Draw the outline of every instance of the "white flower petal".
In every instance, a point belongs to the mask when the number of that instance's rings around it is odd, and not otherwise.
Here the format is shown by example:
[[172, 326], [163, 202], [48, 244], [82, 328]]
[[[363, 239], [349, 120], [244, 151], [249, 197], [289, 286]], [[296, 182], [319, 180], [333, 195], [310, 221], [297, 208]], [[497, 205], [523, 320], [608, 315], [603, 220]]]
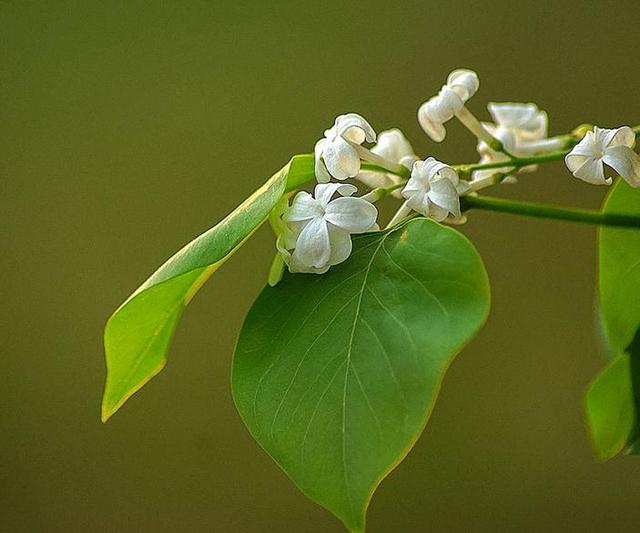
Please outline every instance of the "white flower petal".
[[414, 164], [411, 176], [407, 182], [403, 190], [403, 195], [407, 198], [412, 194], [423, 190], [428, 191], [430, 187], [429, 182], [429, 176], [423, 170], [425, 162], [419, 161]]
[[289, 260], [288, 267], [291, 273], [305, 273], [322, 274], [328, 271], [331, 265], [328, 263], [319, 268], [307, 265], [303, 263], [294, 255], [292, 255]]
[[574, 156], [591, 157], [597, 157], [599, 152], [604, 152], [590, 139], [585, 138], [576, 145], [571, 151], [568, 155]]
[[593, 139], [594, 145], [599, 147], [602, 150], [609, 146], [618, 133], [618, 129], [612, 129], [600, 128], [594, 125], [593, 134]]
[[598, 159], [603, 155], [603, 151], [596, 142], [596, 138], [595, 133], [590, 131], [585, 136], [569, 153], [565, 158], [566, 165], [573, 174], [590, 159]]
[[415, 162], [419, 160], [419, 157], [413, 154], [412, 155], [408, 155], [401, 158], [398, 162], [400, 164], [410, 170]]
[[548, 118], [546, 112], [539, 110], [535, 104], [531, 103], [497, 103], [491, 102], [487, 107], [495, 122], [500, 126], [515, 130], [520, 140], [538, 140], [547, 136]]
[[460, 182], [458, 175], [452, 167], [429, 156], [426, 160], [417, 162], [413, 165], [411, 176], [402, 192], [403, 197], [407, 198], [406, 206], [426, 216], [430, 216], [440, 221], [444, 219], [450, 213], [456, 216], [461, 217], [459, 195], [467, 190], [468, 184]]
[[330, 175], [322, 158], [324, 148], [328, 142], [327, 139], [320, 139], [316, 144], [314, 149], [315, 161], [315, 174], [316, 178], [319, 183], [328, 183], [331, 179], [331, 175]]
[[431, 184], [433, 180], [442, 178], [447, 179], [454, 185], [457, 185], [459, 181], [458, 175], [452, 167], [431, 157], [430, 157], [423, 161], [416, 162], [413, 167], [411, 176], [419, 181], [424, 188], [426, 182], [427, 183]]
[[507, 102], [503, 103], [493, 102], [487, 103], [487, 109], [496, 123], [507, 127], [519, 127], [524, 124], [532, 118], [537, 110], [537, 105], [530, 103], [515, 103]]
[[344, 197], [331, 201], [326, 208], [325, 215], [325, 220], [338, 227], [351, 233], [361, 233], [369, 230], [375, 224], [378, 213], [376, 207], [362, 198]]
[[407, 199], [411, 199], [415, 195], [428, 192], [429, 188], [428, 183], [426, 187], [421, 184], [416, 178], [410, 178], [405, 186], [402, 190], [402, 196]]
[[614, 169], [619, 175], [633, 187], [640, 187], [640, 157], [629, 146], [623, 145], [618, 145], [607, 148], [603, 162]]
[[444, 164], [433, 157], [429, 157], [422, 162], [417, 163], [414, 169], [422, 176], [426, 176], [430, 180], [437, 174]]
[[282, 246], [288, 250], [292, 250], [295, 248], [297, 240], [302, 230], [306, 225], [309, 221], [302, 221], [300, 222], [288, 222], [285, 226], [285, 228], [281, 236], [282, 240], [281, 241]]
[[[594, 147], [599, 145], [600, 143], [596, 137], [596, 133], [592, 130], [593, 131], [587, 131], [585, 135], [581, 141], [580, 141], [579, 145], [583, 144], [587, 146], [591, 146], [593, 150]], [[598, 129], [597, 127], [594, 129]]]
[[339, 180], [343, 180], [357, 175], [360, 169], [360, 158], [355, 148], [341, 137], [337, 137], [334, 141], [326, 143], [323, 153], [323, 157], [327, 168], [330, 174], [335, 178]]
[[445, 209], [456, 216], [460, 216], [460, 205], [458, 193], [453, 183], [449, 179], [442, 178], [436, 179], [431, 182], [431, 189], [428, 193], [429, 200], [434, 204]]
[[443, 123], [451, 119], [463, 107], [464, 103], [460, 95], [447, 86], [445, 84], [437, 96], [431, 99], [427, 103], [427, 111], [431, 119]]
[[572, 150], [565, 158], [566, 164], [575, 176], [590, 183], [599, 184], [611, 184], [611, 178], [605, 179], [603, 165], [605, 163], [614, 169], [621, 176], [633, 186], [640, 186], [640, 157], [632, 149], [635, 143], [635, 135], [632, 129], [626, 126], [614, 129], [601, 128], [594, 126], [593, 131], [587, 132], [585, 136]]
[[594, 158], [589, 155], [577, 154], [570, 152], [565, 158], [565, 163], [569, 170], [574, 174], [578, 169], [584, 165], [586, 161]]
[[426, 112], [425, 104], [418, 110], [418, 120], [420, 125], [427, 135], [435, 142], [442, 142], [446, 136], [446, 130], [442, 123], [432, 121]]
[[455, 115], [463, 107], [464, 103], [460, 96], [449, 87], [444, 85], [437, 96], [433, 97], [421, 106], [418, 111], [418, 121], [425, 132], [436, 142], [441, 142], [445, 137], [446, 131], [443, 125]]
[[447, 217], [449, 213], [448, 209], [439, 206], [433, 202], [429, 202], [428, 212], [427, 216], [428, 216], [439, 222], [444, 221]]
[[329, 226], [329, 237], [331, 244], [331, 254], [329, 260], [330, 265], [336, 265], [346, 260], [350, 256], [352, 249], [352, 241], [348, 232], [335, 227]]
[[332, 197], [337, 193], [343, 196], [350, 196], [356, 192], [358, 188], [351, 184], [330, 183], [328, 184], [320, 184], [315, 186], [314, 193], [315, 198], [322, 207], [326, 207], [330, 202]]
[[415, 162], [412, 168], [411, 175], [409, 183], [413, 180], [416, 184], [420, 184], [421, 188], [422, 187], [430, 188], [428, 182], [430, 175], [429, 171], [433, 163], [437, 161], [432, 157], [428, 157], [426, 160], [420, 161]]
[[518, 142], [518, 131], [504, 126], [500, 125], [492, 132], [493, 137], [494, 137], [501, 141], [504, 147], [509, 151], [516, 151]]
[[395, 128], [383, 131], [379, 135], [376, 145], [371, 148], [371, 152], [393, 162], [401, 164], [403, 160], [413, 159], [414, 162], [417, 158], [410, 143], [399, 129]]
[[295, 197], [291, 206], [284, 215], [282, 219], [286, 222], [291, 222], [306, 221], [322, 215], [322, 208], [319, 202], [308, 193], [304, 191], [300, 191]]
[[306, 225], [300, 234], [293, 254], [293, 258], [302, 264], [307, 266], [319, 268], [326, 266], [331, 253], [329, 235], [327, 225], [323, 218], [315, 218]]
[[605, 179], [604, 172], [603, 163], [600, 158], [587, 158], [573, 173], [574, 176], [586, 182], [597, 185], [608, 184], [612, 182], [611, 178]]
[[479, 78], [475, 72], [467, 69], [457, 69], [449, 74], [447, 81], [447, 85], [458, 94], [463, 101], [465, 101], [475, 94], [479, 87]]
[[338, 117], [337, 116], [335, 123], [335, 134], [353, 142], [360, 144], [366, 140], [368, 142], [375, 142], [376, 138], [376, 133], [366, 119], [355, 113], [349, 113]]
[[407, 198], [406, 205], [411, 209], [425, 216], [429, 216], [429, 208], [428, 191], [424, 190], [418, 190], [418, 191], [405, 195], [403, 190], [403, 195]]
[[610, 146], [617, 146], [621, 145], [626, 147], [633, 148], [635, 144], [635, 133], [629, 126], [623, 126], [618, 128], [609, 145]]
[[444, 163], [434, 160], [434, 163], [431, 163], [429, 170], [429, 176], [432, 189], [434, 180], [439, 179], [445, 179], [449, 181], [455, 186], [459, 183], [459, 178], [457, 172], [450, 166]]

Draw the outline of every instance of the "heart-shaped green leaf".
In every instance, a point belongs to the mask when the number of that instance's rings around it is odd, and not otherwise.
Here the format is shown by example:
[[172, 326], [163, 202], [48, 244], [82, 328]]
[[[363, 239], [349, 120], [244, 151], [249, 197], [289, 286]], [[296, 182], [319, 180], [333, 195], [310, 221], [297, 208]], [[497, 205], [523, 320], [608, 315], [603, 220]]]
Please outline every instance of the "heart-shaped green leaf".
[[364, 531], [366, 508], [377, 485], [404, 458], [421, 433], [432, 410], [444, 373], [458, 351], [479, 329], [486, 319], [490, 299], [487, 278], [481, 259], [469, 241], [458, 232], [427, 219], [415, 219], [394, 230], [354, 237], [354, 251], [349, 260], [323, 275], [286, 275], [280, 285], [265, 288], [248, 314], [235, 353], [232, 382], [235, 403], [250, 432], [308, 497], [329, 509], [352, 531]]
[[121, 405], [164, 367], [167, 351], [176, 326], [184, 308], [202, 285], [262, 223], [286, 191], [294, 189], [313, 177], [313, 155], [301, 155], [295, 157], [259, 189], [221, 222], [189, 243], [168, 260], [127, 299], [114, 313], [107, 322], [104, 335], [107, 369], [107, 377], [102, 405], [102, 420], [106, 421]]
[[[618, 356], [605, 368], [588, 389], [585, 402], [586, 412], [593, 443], [597, 454], [603, 459], [611, 458], [624, 449], [628, 452], [636, 450], [640, 444], [638, 433], [640, 425], [640, 342], [638, 335], [640, 324], [640, 230], [602, 227], [599, 236], [599, 287], [601, 312], [607, 340]], [[640, 190], [632, 188], [624, 181], [618, 180], [605, 201], [603, 208], [604, 212], [634, 215], [640, 215]]]

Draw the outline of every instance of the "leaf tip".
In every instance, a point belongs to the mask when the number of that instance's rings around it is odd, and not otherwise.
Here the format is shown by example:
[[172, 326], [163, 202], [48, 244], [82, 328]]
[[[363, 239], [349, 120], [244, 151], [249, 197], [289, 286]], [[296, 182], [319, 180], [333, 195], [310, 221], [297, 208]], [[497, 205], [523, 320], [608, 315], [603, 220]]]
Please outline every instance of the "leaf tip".
[[102, 423], [105, 424], [113, 414], [114, 414], [115, 410], [111, 409], [106, 406], [104, 402], [103, 401], [101, 408], [101, 416], [100, 418]]
[[107, 394], [108, 389], [106, 385], [105, 388], [104, 395], [102, 398], [102, 403], [100, 407], [100, 421], [104, 424], [108, 423], [107, 422], [115, 413], [127, 400], [128, 396], [120, 401], [115, 403], [109, 400], [109, 396]]
[[111, 393], [111, 383], [108, 374], [101, 407], [101, 419], [102, 423], [106, 423], [128, 400], [132, 396], [148, 383], [152, 378], [162, 371], [166, 364], [166, 359], [163, 359], [153, 371], [149, 373], [146, 377], [130, 388], [126, 392], [116, 395]]

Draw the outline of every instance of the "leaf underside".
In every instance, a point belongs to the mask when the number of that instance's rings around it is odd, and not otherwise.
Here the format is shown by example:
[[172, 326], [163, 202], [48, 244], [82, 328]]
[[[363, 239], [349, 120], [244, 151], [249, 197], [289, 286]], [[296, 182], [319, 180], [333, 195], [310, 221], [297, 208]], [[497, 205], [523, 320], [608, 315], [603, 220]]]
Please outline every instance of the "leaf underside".
[[221, 222], [189, 243], [167, 261], [122, 304], [109, 319], [105, 328], [104, 339], [107, 367], [107, 376], [102, 405], [102, 420], [106, 421], [121, 405], [164, 367], [167, 353], [174, 331], [185, 307], [204, 282], [240, 247], [262, 223], [285, 192], [294, 189], [313, 177], [313, 155], [300, 155], [295, 157], [266, 183]]
[[425, 219], [415, 219], [395, 230], [354, 237], [354, 251], [349, 260], [321, 276], [287, 274], [278, 286], [265, 288], [251, 309], [242, 328], [234, 358], [232, 382], [235, 403], [250, 432], [298, 486], [310, 498], [336, 514], [351, 531], [364, 531], [366, 508], [377, 485], [405, 457], [425, 427], [447, 367], [464, 344], [477, 332], [486, 319], [490, 298], [486, 273], [476, 250], [459, 232]]
[[[640, 232], [630, 229], [602, 227], [599, 236], [599, 280], [600, 308], [607, 339], [617, 356], [597, 377], [587, 391], [585, 402], [588, 423], [595, 451], [599, 457], [606, 460], [621, 452], [638, 453], [640, 446], [640, 303]], [[605, 201], [603, 212], [640, 215], [640, 190], [631, 188], [624, 180], [618, 180]]]

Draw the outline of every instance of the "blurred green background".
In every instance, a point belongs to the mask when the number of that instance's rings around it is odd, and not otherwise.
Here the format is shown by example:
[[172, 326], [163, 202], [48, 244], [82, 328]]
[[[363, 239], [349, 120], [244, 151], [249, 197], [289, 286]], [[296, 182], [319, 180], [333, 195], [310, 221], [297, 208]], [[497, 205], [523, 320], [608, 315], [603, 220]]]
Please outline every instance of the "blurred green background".
[[[105, 319], [150, 272], [181, 245], [219, 220], [294, 154], [308, 151], [337, 114], [354, 111], [365, 115], [377, 130], [401, 126], [420, 153], [457, 163], [475, 160], [474, 144], [468, 133], [452, 123], [446, 144], [434, 145], [420, 130], [415, 117], [418, 105], [435, 93], [453, 67], [471, 67], [480, 73], [481, 89], [468, 105], [485, 119], [487, 100], [535, 101], [550, 114], [552, 134], [588, 121], [604, 126], [640, 123], [637, 41], [640, 13], [637, 1], [595, 2], [235, 2], [29, 2], [0, 2], [0, 212], [4, 251], [1, 265], [0, 530], [10, 532], [341, 531], [338, 521], [301, 495], [247, 433], [233, 407], [229, 384], [231, 354], [244, 314], [264, 283], [274, 245], [265, 227], [213, 279], [190, 305], [178, 330], [166, 369], [104, 426], [99, 422], [99, 406], [105, 372], [101, 336]], [[635, 457], [599, 464], [591, 453], [582, 412], [582, 390], [605, 362], [597, 337], [594, 301], [596, 232], [590, 227], [476, 212], [464, 229], [484, 256], [493, 288], [493, 309], [488, 324], [451, 367], [429, 427], [408, 458], [381, 486], [369, 510], [370, 532], [475, 531], [639, 531], [640, 464]], [[578, 183], [558, 164], [499, 191], [500, 195], [592, 207], [598, 206], [607, 190]]]

